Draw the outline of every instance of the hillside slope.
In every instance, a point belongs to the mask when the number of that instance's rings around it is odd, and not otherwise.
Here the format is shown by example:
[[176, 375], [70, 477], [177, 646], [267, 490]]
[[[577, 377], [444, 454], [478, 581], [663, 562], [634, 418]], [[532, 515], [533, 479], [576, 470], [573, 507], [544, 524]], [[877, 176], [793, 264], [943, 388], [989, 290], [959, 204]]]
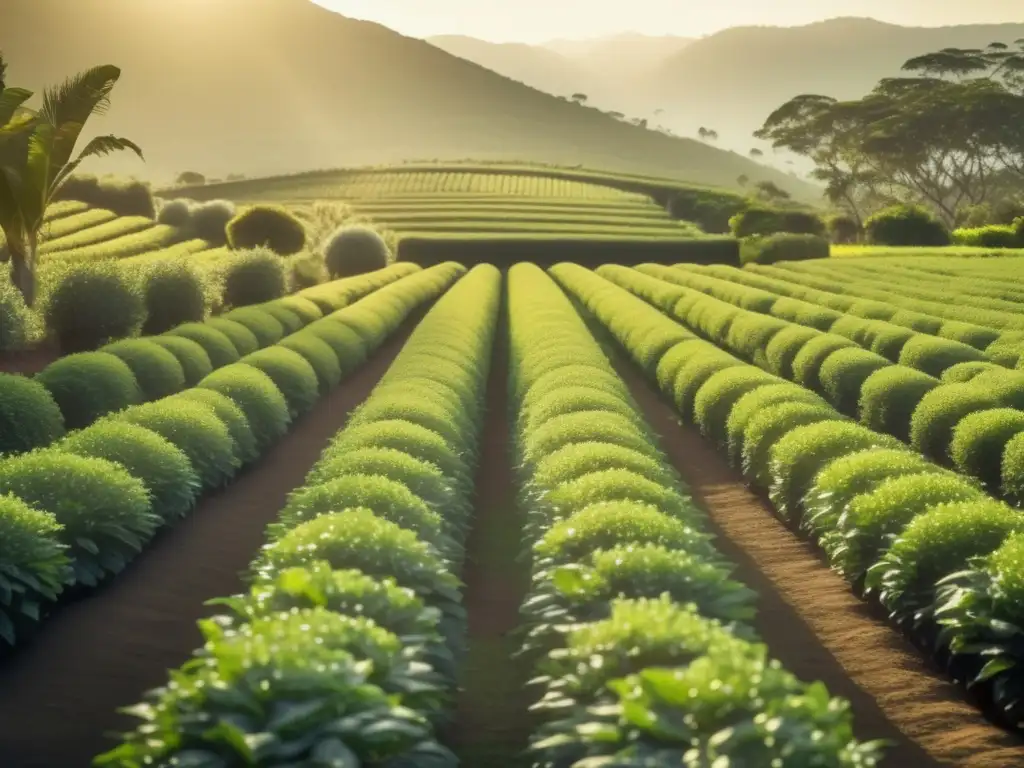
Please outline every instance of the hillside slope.
[[269, 174], [305, 169], [387, 163], [405, 159], [514, 158], [668, 176], [704, 184], [733, 185], [738, 175], [772, 179], [805, 197], [813, 188], [730, 153], [643, 130], [513, 82], [419, 40], [407, 38], [379, 25], [345, 18], [303, 0], [37, 0], [4, 0], [0, 44], [10, 62], [9, 82], [37, 88], [95, 63], [116, 63], [125, 71], [109, 115], [95, 123], [95, 130], [123, 134], [137, 141], [148, 155], [146, 167], [129, 158], [118, 158], [118, 168], [161, 179], [190, 168], [217, 177], [228, 173]]

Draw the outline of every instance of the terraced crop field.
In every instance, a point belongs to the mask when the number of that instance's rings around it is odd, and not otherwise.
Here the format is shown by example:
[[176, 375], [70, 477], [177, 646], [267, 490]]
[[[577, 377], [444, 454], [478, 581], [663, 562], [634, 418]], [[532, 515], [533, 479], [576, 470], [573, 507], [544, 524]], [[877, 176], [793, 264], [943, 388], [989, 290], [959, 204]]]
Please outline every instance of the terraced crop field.
[[[870, 256], [759, 267], [557, 264], [394, 266], [150, 336], [63, 358], [31, 378], [0, 376], [19, 412], [0, 417], [0, 741], [6, 766], [357, 766], [765, 766], [1010, 768], [1023, 765], [1024, 475], [1024, 258]], [[68, 206], [58, 221], [88, 213]]]

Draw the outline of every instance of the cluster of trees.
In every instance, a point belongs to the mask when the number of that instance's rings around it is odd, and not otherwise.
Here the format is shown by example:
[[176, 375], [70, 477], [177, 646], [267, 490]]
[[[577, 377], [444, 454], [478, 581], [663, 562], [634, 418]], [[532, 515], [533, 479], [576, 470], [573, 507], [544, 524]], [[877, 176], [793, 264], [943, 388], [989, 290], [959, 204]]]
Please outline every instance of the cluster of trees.
[[983, 49], [945, 49], [910, 59], [902, 66], [906, 76], [884, 79], [862, 99], [842, 101], [824, 95], [806, 94], [795, 97], [773, 112], [754, 136], [814, 162], [813, 177], [825, 183], [828, 199], [861, 223], [870, 212], [898, 202], [926, 205], [948, 226], [959, 224], [972, 215], [975, 223], [997, 223], [1000, 218], [1012, 219], [1016, 200], [1024, 199], [1024, 38], [1012, 44], [994, 43]]
[[45, 89], [40, 109], [32, 109], [25, 106], [33, 94], [30, 90], [6, 86], [6, 65], [0, 53], [0, 227], [6, 238], [5, 260], [10, 262], [11, 279], [29, 307], [34, 303], [36, 255], [39, 235], [47, 208], [65, 183], [85, 159], [128, 149], [142, 158], [142, 150], [128, 139], [108, 135], [95, 137], [75, 156], [75, 147], [89, 118], [106, 110], [111, 92], [120, 77], [120, 69], [111, 65], [95, 67], [68, 79], [59, 86]]

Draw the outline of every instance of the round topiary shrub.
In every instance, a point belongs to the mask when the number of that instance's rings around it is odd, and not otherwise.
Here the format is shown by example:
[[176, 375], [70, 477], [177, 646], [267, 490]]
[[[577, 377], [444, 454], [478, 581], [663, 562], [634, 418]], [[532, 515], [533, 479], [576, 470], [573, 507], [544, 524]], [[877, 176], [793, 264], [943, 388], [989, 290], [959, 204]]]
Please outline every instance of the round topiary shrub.
[[166, 400], [161, 402], [149, 403], [125, 410], [113, 418], [149, 429], [164, 438], [185, 453], [205, 490], [221, 487], [231, 480], [241, 465], [241, 461], [235, 454], [234, 442], [225, 424], [218, 419], [212, 410], [198, 403]]
[[102, 352], [116, 356], [130, 367], [143, 394], [145, 400], [156, 400], [178, 392], [185, 388], [185, 375], [181, 365], [173, 354], [159, 345], [145, 339], [128, 339], [104, 346]]
[[302, 318], [296, 313], [274, 302], [268, 302], [261, 305], [260, 309], [279, 321], [284, 329], [285, 336], [294, 333], [303, 328], [305, 324]]
[[817, 338], [821, 333], [813, 328], [794, 325], [780, 331], [772, 337], [765, 350], [765, 358], [770, 371], [781, 378], [789, 380], [794, 378], [793, 362], [804, 346], [813, 339]]
[[544, 495], [538, 508], [530, 512], [538, 518], [543, 514], [542, 523], [545, 528], [553, 520], [566, 518], [593, 504], [624, 501], [647, 505], [673, 517], [686, 521], [694, 521], [700, 516], [691, 502], [671, 486], [667, 487], [624, 468], [612, 468], [588, 473], [553, 487]]
[[697, 394], [703, 385], [716, 374], [731, 368], [747, 367], [743, 362], [715, 348], [706, 348], [702, 352], [694, 354], [678, 371], [673, 386], [673, 399], [680, 414], [685, 421], [692, 421], [694, 416], [694, 405]]
[[745, 395], [760, 388], [781, 383], [778, 378], [759, 369], [748, 367], [737, 367], [724, 370], [712, 375], [698, 391], [694, 403], [695, 420], [704, 435], [713, 439], [720, 445], [724, 445], [728, 440], [727, 425], [731, 411], [737, 402]]
[[161, 334], [183, 323], [203, 321], [206, 311], [203, 281], [198, 271], [184, 261], [163, 261], [146, 270], [143, 281], [143, 288], [146, 316], [142, 329], [144, 335]]
[[142, 402], [144, 397], [131, 368], [116, 356], [103, 352], [87, 352], [67, 356], [52, 363], [34, 378], [48, 390], [60, 409], [67, 429], [71, 430], [85, 428], [102, 416]]
[[227, 225], [236, 215], [235, 205], [229, 201], [221, 200], [214, 200], [197, 205], [192, 209], [189, 227], [193, 236], [206, 241], [215, 247], [222, 247], [228, 244]]
[[326, 394], [332, 390], [341, 382], [343, 374], [338, 358], [330, 346], [315, 335], [303, 331], [291, 335], [280, 342], [279, 346], [299, 353], [313, 368], [317, 377], [321, 394]]
[[48, 446], [63, 436], [65, 430], [63, 417], [57, 403], [47, 388], [39, 382], [20, 375], [0, 374], [0, 456], [21, 453], [37, 448]]
[[254, 205], [237, 214], [227, 225], [227, 236], [230, 247], [236, 250], [247, 249], [266, 248], [280, 256], [290, 256], [302, 251], [306, 244], [306, 232], [302, 222], [282, 206], [268, 205]]
[[179, 228], [186, 228], [190, 224], [193, 206], [193, 202], [187, 199], [180, 198], [175, 200], [166, 201], [161, 205], [157, 217], [158, 223]]
[[863, 385], [874, 373], [894, 366], [887, 359], [873, 352], [858, 348], [838, 349], [829, 355], [822, 364], [818, 376], [826, 396], [836, 409], [845, 415], [857, 416]]
[[1009, 371], [1004, 369], [998, 370], [983, 373], [971, 380], [973, 385], [986, 390], [999, 399], [1000, 403], [1008, 407], [1024, 411], [1024, 370]]
[[246, 325], [224, 317], [215, 317], [206, 321], [205, 325], [222, 333], [229, 338], [232, 344], [241, 356], [255, 352], [263, 346], [253, 332]]
[[399, 385], [397, 392], [387, 393], [387, 390], [375, 390], [373, 397], [362, 405], [350, 418], [349, 424], [353, 426], [380, 421], [395, 420], [402, 420], [421, 425], [442, 436], [448, 444], [461, 453], [471, 451], [474, 446], [471, 429], [465, 415], [438, 401], [424, 400], [421, 394]]
[[803, 345], [792, 361], [793, 381], [821, 395], [827, 395], [820, 377], [820, 370], [825, 361], [835, 352], [841, 349], [851, 349], [857, 346], [854, 342], [844, 337], [833, 334], [819, 334]]
[[232, 310], [224, 315], [223, 319], [243, 325], [255, 336], [258, 342], [258, 348], [263, 348], [275, 344], [285, 336], [285, 329], [281, 322], [270, 313], [259, 307], [243, 307]]
[[213, 368], [217, 369], [236, 362], [240, 359], [240, 354], [231, 342], [227, 335], [203, 323], [188, 323], [177, 327], [165, 335], [178, 336], [193, 341], [201, 346], [206, 353]]
[[324, 250], [326, 266], [332, 279], [336, 279], [363, 274], [385, 268], [391, 259], [390, 250], [381, 235], [374, 229], [364, 226], [342, 226], [328, 240]]
[[185, 517], [194, 505], [201, 486], [200, 480], [185, 453], [157, 433], [138, 425], [106, 419], [87, 428], [71, 434], [58, 445], [60, 451], [109, 461], [122, 466], [134, 477], [140, 480], [152, 495], [152, 509], [166, 524]]
[[784, 400], [767, 406], [749, 418], [743, 431], [741, 461], [743, 472], [754, 485], [764, 487], [770, 486], [772, 475], [772, 461], [771, 450], [777, 441], [802, 426], [824, 422], [837, 425], [845, 423], [841, 415], [825, 402]]
[[119, 268], [115, 262], [108, 261], [71, 265], [57, 278], [45, 301], [44, 315], [47, 329], [58, 341], [63, 352], [68, 353], [92, 350], [112, 340], [137, 334], [146, 316], [145, 302], [140, 289], [130, 278], [128, 271]]
[[469, 479], [466, 464], [439, 434], [417, 424], [400, 420], [386, 420], [346, 428], [330, 445], [324, 452], [321, 461], [325, 463], [354, 450], [365, 448], [388, 448], [401, 451], [436, 466], [457, 484], [468, 485]]
[[271, 378], [261, 371], [247, 365], [235, 364], [215, 371], [200, 382], [199, 387], [212, 390], [228, 397], [243, 411], [255, 437], [257, 450], [262, 453], [286, 434], [291, 422], [291, 417], [286, 400]]
[[546, 423], [525, 439], [521, 447], [523, 459], [531, 465], [553, 452], [569, 444], [581, 442], [604, 442], [632, 449], [653, 457], [660, 457], [660, 451], [645, 433], [640, 430], [634, 420], [620, 415], [601, 411], [584, 411], [559, 416]]
[[224, 302], [226, 306], [241, 307], [266, 302], [285, 295], [286, 287], [284, 264], [281, 258], [268, 249], [261, 248], [256, 250], [242, 251], [232, 255], [227, 261], [224, 271]]
[[103, 579], [119, 572], [138, 554], [162, 522], [151, 508], [149, 492], [140, 480], [131, 476], [126, 469], [109, 461], [63, 452], [50, 448], [0, 460], [0, 496], [10, 493], [38, 510], [52, 514], [63, 528], [59, 532], [60, 541], [68, 547], [67, 553], [72, 561], [75, 583], [94, 587]]
[[916, 206], [901, 204], [889, 207], [870, 216], [865, 222], [864, 227], [868, 242], [881, 245], [900, 246], [943, 246], [951, 244], [951, 236], [945, 225], [923, 208]]
[[4, 631], [0, 633], [0, 649], [17, 644], [21, 632], [40, 620], [40, 607], [57, 599], [70, 575], [70, 561], [60, 540], [61, 524], [51, 515], [34, 508], [14, 496], [0, 494], [0, 568], [8, 587], [0, 598], [0, 620], [4, 625]]
[[936, 377], [941, 377], [948, 368], [961, 363], [970, 362], [981, 362], [985, 360], [984, 353], [966, 344], [947, 339], [920, 334], [909, 340], [904, 346], [900, 354], [900, 363], [922, 371]]
[[742, 458], [744, 435], [750, 421], [766, 408], [785, 403], [808, 403], [827, 407], [826, 401], [818, 395], [790, 382], [779, 382], [766, 385], [744, 393], [735, 403], [729, 413], [725, 428], [729, 456], [732, 464], [739, 464]]
[[1010, 408], [998, 408], [970, 413], [956, 424], [949, 450], [949, 455], [957, 469], [964, 474], [979, 479], [990, 491], [998, 492], [1001, 482], [1001, 473], [1004, 452], [1011, 439], [1024, 432], [1024, 412]]
[[965, 417], [974, 412], [998, 408], [1002, 405], [993, 394], [971, 383], [963, 384], [943, 384], [925, 395], [912, 415], [910, 433], [911, 445], [926, 456], [941, 463], [946, 463], [949, 459], [948, 452], [956, 426]]
[[147, 340], [162, 347], [173, 354], [181, 366], [185, 377], [185, 383], [187, 387], [192, 387], [212, 372], [213, 368], [209, 355], [201, 345], [187, 338], [171, 335], [149, 336]]
[[312, 409], [319, 397], [319, 384], [315, 370], [298, 352], [278, 346], [258, 351], [241, 359], [239, 363], [259, 370], [268, 376], [284, 396], [292, 418], [305, 413]]
[[905, 442], [910, 442], [911, 419], [915, 410], [925, 396], [939, 385], [939, 381], [925, 373], [900, 365], [896, 365], [880, 369], [868, 377], [861, 388], [858, 412], [860, 422], [871, 429], [891, 435]]
[[179, 399], [200, 404], [210, 409], [227, 428], [234, 443], [234, 452], [244, 466], [256, 460], [259, 456], [255, 437], [245, 414], [237, 404], [225, 395], [210, 389], [194, 387], [174, 396], [168, 402]]

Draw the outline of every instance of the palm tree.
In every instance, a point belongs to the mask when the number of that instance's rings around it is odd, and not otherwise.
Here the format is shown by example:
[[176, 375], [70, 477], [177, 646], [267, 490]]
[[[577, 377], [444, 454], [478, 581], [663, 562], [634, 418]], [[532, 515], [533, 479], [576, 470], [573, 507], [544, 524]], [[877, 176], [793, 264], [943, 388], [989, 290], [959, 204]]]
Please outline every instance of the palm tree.
[[35, 299], [35, 263], [39, 235], [47, 208], [62, 185], [85, 159], [109, 154], [117, 151], [130, 150], [142, 158], [142, 150], [130, 140], [109, 135], [94, 138], [72, 159], [76, 144], [89, 117], [105, 113], [109, 105], [109, 96], [120, 75], [120, 68], [107, 65], [93, 68], [68, 79], [59, 86], [44, 90], [42, 107], [36, 112], [22, 106], [32, 94], [22, 89], [6, 89], [0, 99], [0, 227], [6, 236], [11, 268], [11, 279], [30, 307]]

